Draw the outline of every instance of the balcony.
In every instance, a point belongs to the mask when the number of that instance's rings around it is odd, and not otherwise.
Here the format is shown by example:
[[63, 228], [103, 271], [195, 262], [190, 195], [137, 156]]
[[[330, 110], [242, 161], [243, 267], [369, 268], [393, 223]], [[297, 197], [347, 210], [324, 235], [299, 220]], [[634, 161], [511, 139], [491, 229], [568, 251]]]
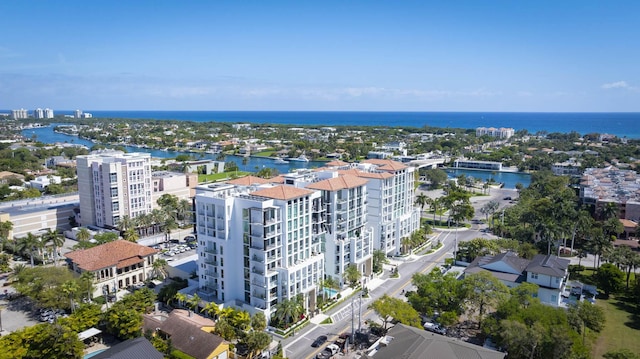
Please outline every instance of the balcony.
[[264, 263], [264, 258], [262, 257], [256, 256], [258, 255], [254, 255], [251, 257], [251, 261], [262, 263]]
[[212, 259], [207, 258], [204, 260], [205, 264], [213, 266], [218, 266], [218, 262], [217, 261]]
[[218, 278], [218, 276], [219, 276], [217, 272], [210, 270], [206, 270], [205, 272], [205, 276], [206, 275], [213, 278]]
[[279, 241], [278, 241], [274, 243], [272, 243], [267, 245], [267, 250], [275, 249], [279, 247], [281, 246], [279, 245], [281, 245]]
[[253, 277], [252, 281], [251, 279], [251, 284], [257, 286], [261, 287], [265, 287], [265, 283], [264, 279], [256, 277]]
[[261, 276], [264, 276], [264, 270], [262, 268], [258, 268], [254, 266], [251, 271], [252, 273], [257, 274]]
[[205, 247], [204, 250], [205, 254], [206, 253], [217, 255], [218, 253], [217, 249], [208, 247]]

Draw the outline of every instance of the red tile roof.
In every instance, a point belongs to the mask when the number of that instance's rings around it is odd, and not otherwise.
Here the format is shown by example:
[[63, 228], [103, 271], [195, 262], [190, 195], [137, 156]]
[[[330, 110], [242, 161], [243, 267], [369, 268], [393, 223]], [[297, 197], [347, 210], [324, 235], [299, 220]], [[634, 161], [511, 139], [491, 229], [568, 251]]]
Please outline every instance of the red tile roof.
[[329, 191], [335, 191], [343, 189], [353, 188], [361, 186], [366, 184], [368, 180], [352, 175], [344, 175], [334, 178], [332, 178], [313, 183], [307, 186], [307, 188], [312, 189], [322, 190]]
[[329, 166], [344, 166], [349, 165], [349, 163], [339, 160], [336, 160], [328, 162], [324, 165]]
[[228, 181], [229, 184], [244, 186], [249, 186], [257, 184], [262, 184], [269, 183], [270, 181], [259, 177], [253, 176], [247, 176], [239, 178]]
[[407, 167], [407, 166], [400, 162], [384, 159], [368, 159], [363, 161], [363, 163], [369, 163], [377, 165], [379, 169], [383, 170], [396, 171], [404, 169], [408, 168]]
[[251, 195], [275, 199], [285, 200], [292, 199], [312, 194], [314, 191], [299, 188], [291, 186], [280, 185], [273, 187], [259, 190], [251, 193]]
[[87, 249], [70, 252], [64, 255], [78, 265], [82, 270], [93, 271], [114, 266], [120, 268], [143, 261], [145, 257], [158, 253], [155, 249], [135, 243], [123, 240], [118, 240]]

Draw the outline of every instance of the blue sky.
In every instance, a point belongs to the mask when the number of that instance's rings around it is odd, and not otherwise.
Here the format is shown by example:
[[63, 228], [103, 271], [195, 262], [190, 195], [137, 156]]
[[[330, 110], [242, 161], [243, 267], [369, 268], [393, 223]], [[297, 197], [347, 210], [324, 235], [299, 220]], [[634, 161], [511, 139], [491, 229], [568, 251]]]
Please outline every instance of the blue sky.
[[1, 23], [0, 48], [0, 108], [39, 108], [99, 110], [250, 110], [425, 111], [640, 111], [640, 1], [491, 1], [68, 1], [8, 1], [0, 2]]

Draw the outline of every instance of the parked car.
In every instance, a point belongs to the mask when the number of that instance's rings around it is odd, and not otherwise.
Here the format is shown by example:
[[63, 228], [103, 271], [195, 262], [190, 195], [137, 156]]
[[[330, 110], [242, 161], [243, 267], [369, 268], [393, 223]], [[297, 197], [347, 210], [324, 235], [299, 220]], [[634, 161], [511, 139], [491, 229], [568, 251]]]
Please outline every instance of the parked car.
[[430, 322], [425, 322], [424, 325], [424, 329], [438, 334], [445, 335], [446, 335], [446, 329], [440, 326], [439, 324]]
[[192, 242], [196, 241], [196, 240], [195, 236], [191, 235], [189, 235], [184, 237], [185, 242]]
[[313, 347], [318, 347], [325, 343], [327, 340], [328, 339], [326, 335], [322, 335], [318, 337], [317, 337], [311, 345]]

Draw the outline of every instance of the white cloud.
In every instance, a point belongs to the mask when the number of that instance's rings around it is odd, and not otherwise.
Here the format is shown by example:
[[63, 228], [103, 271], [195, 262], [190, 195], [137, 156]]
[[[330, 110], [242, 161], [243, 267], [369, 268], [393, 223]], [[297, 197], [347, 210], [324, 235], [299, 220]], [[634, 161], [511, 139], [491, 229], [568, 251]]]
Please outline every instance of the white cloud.
[[604, 89], [625, 89], [633, 91], [635, 91], [638, 89], [635, 87], [630, 85], [625, 81], [616, 81], [618, 82], [607, 83], [600, 86]]

